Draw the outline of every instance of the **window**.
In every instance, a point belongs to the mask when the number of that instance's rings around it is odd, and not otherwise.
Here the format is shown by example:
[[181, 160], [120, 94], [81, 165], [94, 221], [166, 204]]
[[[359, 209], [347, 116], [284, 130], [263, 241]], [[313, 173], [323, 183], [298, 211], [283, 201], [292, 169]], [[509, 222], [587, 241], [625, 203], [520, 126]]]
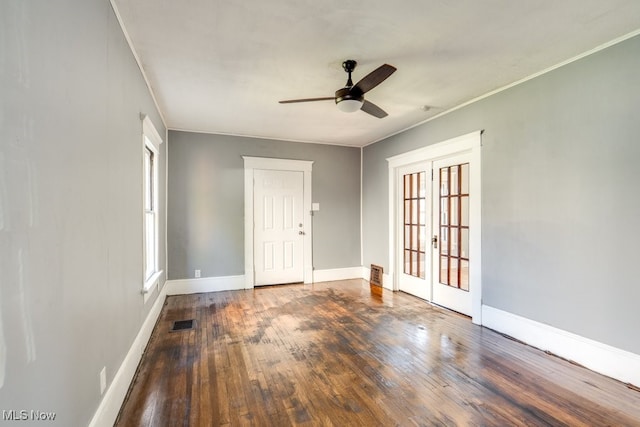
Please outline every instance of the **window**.
[[143, 292], [146, 302], [146, 296], [157, 283], [162, 272], [159, 267], [159, 262], [158, 258], [159, 250], [158, 228], [159, 224], [158, 185], [158, 158], [159, 146], [162, 140], [148, 117], [144, 115], [143, 122], [143, 233], [143, 245], [144, 249], [143, 256]]
[[[145, 250], [144, 255], [145, 275], [144, 273], [145, 282], [152, 278], [157, 270], [157, 210], [155, 197], [157, 192], [156, 187], [156, 173], [155, 153], [146, 143], [144, 151], [144, 210]], [[145, 142], [149, 139], [145, 137]]]

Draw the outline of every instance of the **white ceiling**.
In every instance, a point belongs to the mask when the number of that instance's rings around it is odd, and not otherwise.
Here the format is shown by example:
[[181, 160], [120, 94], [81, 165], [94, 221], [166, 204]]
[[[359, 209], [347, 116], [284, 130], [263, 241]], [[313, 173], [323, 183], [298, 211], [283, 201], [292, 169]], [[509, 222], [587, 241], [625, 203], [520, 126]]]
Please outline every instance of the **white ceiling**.
[[[399, 132], [473, 99], [548, 68], [637, 30], [640, 26], [640, 0], [400, 0], [396, 1], [348, 0], [189, 0], [113, 0], [169, 128], [173, 129], [298, 141], [362, 146]], [[353, 113], [341, 113], [332, 101], [292, 104], [278, 104], [283, 99], [332, 96], [347, 80], [341, 65], [346, 58], [359, 61], [353, 76], [354, 83], [385, 62], [399, 69], [383, 83], [366, 94], [366, 98], [388, 112], [389, 116], [380, 120], [360, 111]]]

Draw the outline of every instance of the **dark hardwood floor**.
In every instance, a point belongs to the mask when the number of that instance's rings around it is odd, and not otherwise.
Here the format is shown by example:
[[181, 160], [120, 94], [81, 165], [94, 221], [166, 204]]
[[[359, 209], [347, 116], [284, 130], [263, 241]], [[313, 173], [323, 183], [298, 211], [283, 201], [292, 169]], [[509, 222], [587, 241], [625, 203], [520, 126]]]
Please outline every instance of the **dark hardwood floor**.
[[[311, 285], [287, 285], [246, 290], [168, 297], [116, 425], [121, 426], [286, 426], [290, 425], [327, 426], [513, 426], [625, 426], [640, 425], [640, 393], [620, 383], [471, 323], [470, 319], [429, 304], [410, 295], [370, 288], [366, 281], [352, 280]], [[197, 319], [194, 330], [169, 332], [174, 320]]]

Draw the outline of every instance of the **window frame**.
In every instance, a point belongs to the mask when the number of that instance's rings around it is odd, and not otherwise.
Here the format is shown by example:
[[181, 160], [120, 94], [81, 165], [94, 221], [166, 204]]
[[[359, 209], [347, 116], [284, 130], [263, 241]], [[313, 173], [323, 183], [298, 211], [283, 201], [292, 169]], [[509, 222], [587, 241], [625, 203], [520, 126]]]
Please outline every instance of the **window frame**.
[[[158, 287], [160, 278], [163, 272], [159, 265], [159, 230], [158, 189], [159, 185], [158, 176], [158, 161], [160, 146], [163, 141], [148, 116], [144, 115], [142, 119], [143, 124], [141, 157], [142, 169], [142, 252], [142, 293], [146, 302], [154, 289]], [[149, 275], [147, 269], [148, 257], [148, 235], [147, 218], [149, 213], [153, 213], [152, 239], [153, 241], [153, 270]], [[147, 184], [151, 185], [149, 197], [150, 209], [147, 209], [147, 197], [148, 193]], [[150, 160], [149, 164], [150, 170], [147, 169], [147, 150], [150, 154]]]

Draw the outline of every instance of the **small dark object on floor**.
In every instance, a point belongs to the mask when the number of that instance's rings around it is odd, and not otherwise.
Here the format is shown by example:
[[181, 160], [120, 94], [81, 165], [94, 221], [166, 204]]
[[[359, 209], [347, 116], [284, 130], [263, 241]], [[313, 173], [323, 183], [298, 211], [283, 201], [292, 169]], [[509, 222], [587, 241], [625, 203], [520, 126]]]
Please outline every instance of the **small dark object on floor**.
[[194, 326], [195, 322], [194, 319], [184, 320], [175, 321], [171, 329], [171, 332], [178, 331], [189, 330], [194, 328]]

